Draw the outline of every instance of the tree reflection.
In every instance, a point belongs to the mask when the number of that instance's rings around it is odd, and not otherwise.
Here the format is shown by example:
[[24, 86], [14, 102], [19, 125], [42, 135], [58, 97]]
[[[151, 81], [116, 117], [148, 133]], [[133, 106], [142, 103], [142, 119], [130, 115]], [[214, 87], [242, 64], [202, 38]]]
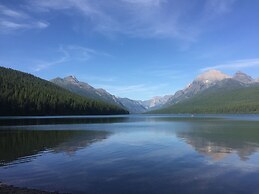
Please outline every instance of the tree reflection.
[[84, 131], [62, 130], [1, 130], [0, 133], [0, 157], [1, 165], [6, 165], [11, 162], [21, 159], [22, 162], [27, 161], [31, 159], [31, 156], [34, 156], [39, 153], [46, 150], [58, 152], [65, 152], [70, 154], [77, 151], [78, 149], [86, 147], [92, 143], [106, 139], [110, 133], [103, 131]]

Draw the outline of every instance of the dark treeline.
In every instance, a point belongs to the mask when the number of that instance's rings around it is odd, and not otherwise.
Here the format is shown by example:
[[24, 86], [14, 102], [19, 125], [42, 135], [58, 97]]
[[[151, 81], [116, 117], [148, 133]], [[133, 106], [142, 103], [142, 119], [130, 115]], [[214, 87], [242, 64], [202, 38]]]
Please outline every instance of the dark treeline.
[[84, 97], [81, 96], [68, 91], [45, 80], [38, 78], [33, 75], [10, 69], [0, 67], [0, 116], [17, 115], [96, 115], [105, 114], [103, 115], [112, 114], [127, 114], [128, 112], [120, 107]]

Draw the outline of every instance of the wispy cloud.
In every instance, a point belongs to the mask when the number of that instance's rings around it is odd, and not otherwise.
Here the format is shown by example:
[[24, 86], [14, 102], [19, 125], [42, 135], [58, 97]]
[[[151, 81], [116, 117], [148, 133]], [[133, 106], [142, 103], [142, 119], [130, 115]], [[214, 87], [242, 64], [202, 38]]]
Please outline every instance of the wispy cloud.
[[49, 25], [49, 23], [45, 21], [37, 20], [30, 16], [26, 13], [23, 11], [14, 10], [2, 5], [0, 5], [0, 32], [4, 32], [5, 33], [10, 32], [15, 30], [26, 29], [43, 29], [48, 27]]
[[23, 29], [31, 29], [35, 28], [39, 29], [43, 29], [47, 27], [48, 27], [49, 24], [46, 22], [39, 22], [25, 23], [15, 22], [7, 20], [0, 20], [0, 31], [7, 32], [14, 30]]
[[0, 5], [1, 16], [2, 15], [3, 15], [13, 18], [26, 18], [28, 17], [27, 14], [23, 13], [25, 12], [13, 10], [6, 7], [7, 6]]
[[18, 18], [26, 16], [25, 15], [16, 11], [8, 9], [4, 9], [3, 6], [0, 6], [3, 16], [4, 15], [11, 17], [15, 17]]
[[61, 53], [61, 57], [55, 60], [51, 61], [42, 61], [38, 62], [38, 64], [33, 68], [34, 72], [35, 70], [36, 72], [41, 71], [52, 66], [60, 64], [65, 62], [68, 61], [68, 60], [70, 56], [68, 52], [64, 49], [62, 48], [64, 47], [60, 47], [58, 51]]
[[[73, 10], [78, 12], [82, 16], [92, 23], [93, 30], [97, 31], [106, 35], [119, 33], [134, 37], [151, 38], [173, 38], [191, 42], [196, 41], [198, 36], [202, 33], [205, 23], [209, 22], [209, 20], [222, 15], [230, 11], [235, 1], [233, 0], [208, 0], [203, 3], [186, 0], [180, 1], [176, 0], [113, 0], [109, 1], [105, 0], [92, 1], [88, 0], [41, 0], [35, 1], [29, 0], [31, 6], [33, 10], [38, 10], [46, 12], [50, 12], [54, 10]], [[191, 23], [190, 20], [190, 14], [194, 16]]]
[[105, 52], [99, 51], [96, 50], [91, 48], [75, 45], [68, 45], [70, 46], [66, 46], [65, 49], [70, 51], [70, 54], [74, 56], [76, 58], [82, 60], [87, 60], [92, 56], [100, 56], [113, 57], [113, 56]]
[[38, 61], [36, 65], [33, 69], [35, 71], [40, 71], [49, 68], [49, 67], [57, 65], [71, 61], [75, 62], [76, 61], [86, 61], [92, 58], [93, 57], [100, 55], [103, 56], [111, 56], [109, 54], [89, 48], [81, 46], [75, 45], [68, 45], [66, 46], [60, 46], [58, 50], [57, 51], [60, 55], [60, 57], [54, 60], [50, 61]]
[[233, 5], [236, 1], [237, 0], [207, 0], [205, 4], [205, 8], [204, 10], [206, 15], [209, 16], [215, 17], [216, 16], [224, 14], [230, 11]]
[[237, 60], [225, 63], [212, 66], [206, 67], [201, 69], [201, 71], [206, 71], [212, 69], [226, 70], [224, 69], [232, 70], [238, 70], [246, 68], [257, 67], [259, 67], [259, 58], [255, 58], [253, 59]]

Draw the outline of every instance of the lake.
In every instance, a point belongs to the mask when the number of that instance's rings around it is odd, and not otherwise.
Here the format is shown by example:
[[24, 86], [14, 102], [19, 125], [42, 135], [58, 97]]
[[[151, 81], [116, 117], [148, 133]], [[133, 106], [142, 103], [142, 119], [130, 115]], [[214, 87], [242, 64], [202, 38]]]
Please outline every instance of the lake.
[[150, 194], [173, 193], [218, 193], [259, 193], [259, 115], [128, 115], [126, 116], [99, 116], [35, 117], [0, 117], [0, 181], [15, 186], [70, 193], [109, 194], [117, 194], [146, 193]]

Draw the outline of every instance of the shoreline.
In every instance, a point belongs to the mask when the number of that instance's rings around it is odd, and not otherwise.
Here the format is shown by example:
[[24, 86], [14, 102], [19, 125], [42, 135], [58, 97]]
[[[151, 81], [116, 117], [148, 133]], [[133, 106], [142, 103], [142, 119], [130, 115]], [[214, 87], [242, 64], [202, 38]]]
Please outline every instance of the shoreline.
[[7, 194], [60, 194], [60, 193], [56, 191], [52, 192], [45, 191], [36, 189], [32, 189], [24, 187], [18, 187], [11, 185], [10, 185], [0, 182], [0, 193]]

